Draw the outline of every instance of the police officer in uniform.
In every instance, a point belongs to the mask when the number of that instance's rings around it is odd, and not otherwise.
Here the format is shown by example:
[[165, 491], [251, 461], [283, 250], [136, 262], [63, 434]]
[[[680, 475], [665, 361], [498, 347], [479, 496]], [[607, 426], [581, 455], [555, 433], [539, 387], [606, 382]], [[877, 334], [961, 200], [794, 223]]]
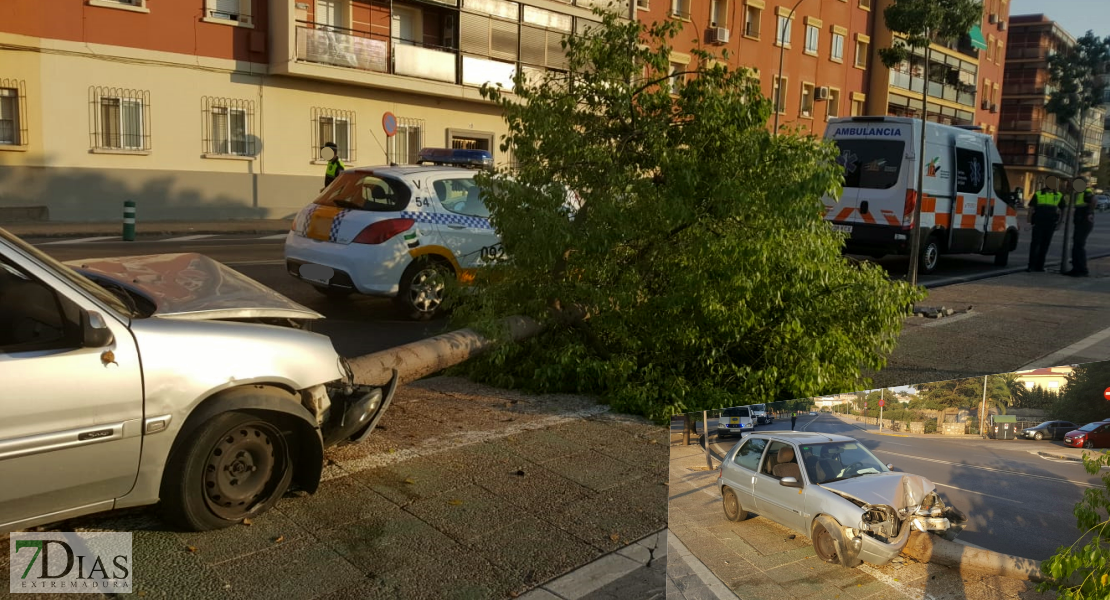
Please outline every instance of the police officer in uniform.
[[1072, 251], [1072, 269], [1063, 274], [1075, 277], [1088, 277], [1087, 254], [1085, 248], [1086, 241], [1093, 228], [1094, 220], [1094, 214], [1091, 203], [1094, 199], [1094, 191], [1089, 186], [1085, 191], [1077, 194], [1075, 198], [1073, 221], [1075, 230]]
[[1059, 220], [1059, 206], [1061, 195], [1044, 186], [1040, 191], [1035, 193], [1030, 201], [1031, 219], [1033, 226], [1031, 239], [1029, 263], [1027, 271], [1038, 272], [1043, 272], [1047, 253], [1057, 224]]
[[793, 431], [795, 428], [795, 426], [797, 418], [797, 412], [795, 411], [791, 413], [791, 430]]
[[322, 156], [328, 159], [325, 177], [325, 188], [333, 182], [345, 169], [345, 167], [338, 157], [338, 146], [333, 142], [327, 142], [322, 148]]

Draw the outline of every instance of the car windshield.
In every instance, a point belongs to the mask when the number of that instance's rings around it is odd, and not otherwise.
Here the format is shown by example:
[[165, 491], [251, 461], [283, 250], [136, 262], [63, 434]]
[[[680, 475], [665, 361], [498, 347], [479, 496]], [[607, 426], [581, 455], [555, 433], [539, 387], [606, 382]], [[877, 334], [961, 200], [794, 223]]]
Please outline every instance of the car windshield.
[[349, 171], [342, 174], [326, 188], [313, 203], [317, 205], [348, 209], [381, 212], [394, 212], [401, 211], [408, 207], [411, 197], [411, 193], [407, 185], [391, 177], [379, 176], [363, 171]]
[[1104, 423], [1100, 422], [1096, 422], [1094, 423], [1090, 423], [1080, 428], [1079, 427], [1079, 431], [1090, 432], [1095, 430], [1099, 428]]
[[738, 407], [736, 408], [730, 408], [722, 410], [722, 417], [750, 417], [749, 409], [745, 407]]
[[868, 449], [857, 441], [835, 442], [801, 445], [801, 453], [808, 477], [811, 481], [821, 484], [872, 474], [877, 474], [889, 471]]
[[902, 141], [856, 139], [835, 140], [840, 152], [836, 162], [844, 169], [845, 188], [883, 189], [891, 188], [898, 183], [905, 143]]
[[105, 304], [122, 315], [135, 316], [132, 310], [117, 296], [88, 278], [2, 229], [0, 229], [0, 237], [6, 242], [45, 265], [57, 275], [65, 279], [77, 287]]
[[757, 405], [752, 405], [751, 409], [756, 412], [765, 412], [765, 405], [763, 404], [755, 404]]

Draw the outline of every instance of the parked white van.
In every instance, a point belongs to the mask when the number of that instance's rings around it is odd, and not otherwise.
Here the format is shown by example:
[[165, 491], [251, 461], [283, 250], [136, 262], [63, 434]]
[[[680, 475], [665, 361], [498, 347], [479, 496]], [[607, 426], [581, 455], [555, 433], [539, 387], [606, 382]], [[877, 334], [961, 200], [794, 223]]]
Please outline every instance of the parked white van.
[[[928, 274], [936, 270], [940, 254], [967, 254], [994, 255], [996, 265], [1006, 266], [1009, 253], [1016, 248], [1019, 232], [1016, 209], [1018, 201], [1011, 191], [1000, 156], [991, 137], [974, 129], [929, 123], [926, 157], [925, 192], [921, 208], [921, 246], [919, 272]], [[825, 135], [839, 146], [838, 162], [844, 169], [845, 184], [841, 197], [824, 196], [825, 217], [836, 230], [848, 233], [846, 252], [880, 257], [890, 254], [909, 254], [919, 170], [916, 156], [920, 149], [921, 120], [901, 117], [855, 117], [830, 120]]]
[[745, 406], [741, 407], [733, 407], [723, 409], [718, 419], [717, 430], [717, 435], [718, 439], [724, 437], [735, 435], [742, 436], [744, 432], [749, 432], [754, 430], [755, 425], [753, 421], [749, 407]]

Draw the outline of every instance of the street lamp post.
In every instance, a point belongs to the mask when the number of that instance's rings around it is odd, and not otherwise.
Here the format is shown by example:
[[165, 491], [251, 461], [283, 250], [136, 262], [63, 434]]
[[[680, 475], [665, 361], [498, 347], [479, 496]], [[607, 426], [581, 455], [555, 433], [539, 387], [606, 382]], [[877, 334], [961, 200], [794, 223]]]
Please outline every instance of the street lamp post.
[[777, 88], [777, 92], [774, 96], [774, 135], [778, 137], [779, 125], [779, 108], [784, 90], [782, 90], [781, 75], [783, 68], [784, 54], [786, 43], [785, 35], [787, 28], [790, 28], [795, 11], [804, 0], [797, 0], [789, 13], [784, 27], [780, 28], [777, 34], [777, 40], [780, 46], [780, 53], [778, 69], [775, 80], [772, 86], [773, 90]]

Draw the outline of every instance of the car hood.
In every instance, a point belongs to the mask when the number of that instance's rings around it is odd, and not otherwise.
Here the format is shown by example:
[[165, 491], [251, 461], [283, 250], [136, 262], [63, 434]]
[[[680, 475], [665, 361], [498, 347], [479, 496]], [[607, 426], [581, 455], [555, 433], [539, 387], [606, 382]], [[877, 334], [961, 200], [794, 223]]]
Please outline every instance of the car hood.
[[283, 318], [288, 319], [321, 319], [323, 315], [299, 304], [254, 280], [217, 261], [198, 253], [177, 253], [156, 255], [90, 259], [69, 261], [64, 263], [95, 280], [104, 277], [150, 299], [156, 307], [152, 316], [194, 320]]
[[935, 490], [935, 485], [925, 477], [904, 473], [887, 472], [879, 474], [866, 475], [825, 484], [821, 486], [846, 497], [871, 505], [888, 505], [897, 510], [919, 506], [927, 494]]
[[1075, 430], [1066, 433], [1065, 438], [1077, 437], [1085, 435], [1090, 432]]

